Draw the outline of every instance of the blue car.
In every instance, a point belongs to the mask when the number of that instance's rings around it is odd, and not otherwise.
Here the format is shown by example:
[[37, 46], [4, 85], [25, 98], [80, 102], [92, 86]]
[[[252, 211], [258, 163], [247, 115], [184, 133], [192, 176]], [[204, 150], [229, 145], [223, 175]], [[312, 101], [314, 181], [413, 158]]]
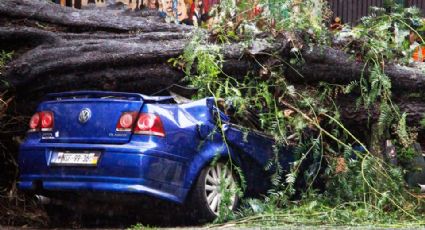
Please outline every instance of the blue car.
[[[218, 110], [214, 98], [208, 98], [178, 105], [171, 97], [153, 97], [132, 93], [93, 91], [79, 91], [49, 94], [39, 106], [30, 121], [26, 139], [20, 146], [19, 161], [20, 173], [18, 185], [19, 189], [48, 197], [71, 193], [82, 195], [86, 193], [136, 194], [182, 205], [190, 204], [198, 217], [203, 220], [212, 220], [218, 216], [224, 191], [233, 191], [238, 188], [242, 177], [246, 183], [245, 195], [254, 196], [266, 192], [269, 187], [269, 172], [264, 169], [274, 155], [272, 147], [274, 143], [273, 139], [257, 132], [248, 132], [229, 122], [229, 117]], [[287, 167], [292, 158], [291, 151], [280, 153], [282, 166]], [[229, 208], [236, 209], [240, 193], [231, 192]], [[222, 124], [223, 129], [218, 129], [218, 123]]]

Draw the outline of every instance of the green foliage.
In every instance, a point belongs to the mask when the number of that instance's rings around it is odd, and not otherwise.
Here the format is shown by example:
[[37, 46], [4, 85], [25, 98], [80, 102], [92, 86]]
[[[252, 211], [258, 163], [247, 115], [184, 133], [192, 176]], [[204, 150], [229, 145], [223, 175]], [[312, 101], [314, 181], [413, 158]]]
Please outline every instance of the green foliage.
[[313, 229], [319, 226], [327, 228], [334, 228], [341, 225], [365, 228], [422, 228], [424, 221], [412, 222], [408, 219], [400, 218], [403, 214], [399, 212], [384, 212], [379, 208], [373, 205], [367, 203], [351, 202], [345, 202], [340, 204], [335, 207], [335, 204], [322, 201], [327, 198], [322, 195], [315, 195], [311, 196], [307, 195], [300, 201], [285, 209], [278, 209], [266, 202], [255, 200], [249, 200], [249, 208], [245, 209], [243, 213], [241, 213], [244, 217], [226, 224], [231, 225], [253, 227], [257, 226], [262, 228], [276, 226], [283, 227], [288, 226], [302, 226], [307, 229], [310, 229], [306, 226], [314, 226]]
[[[379, 108], [378, 129], [381, 139], [393, 134], [402, 159], [412, 159], [411, 145], [416, 139], [415, 130], [407, 126], [407, 114], [401, 114], [396, 106], [392, 101], [391, 82], [384, 70], [386, 62], [407, 63], [411, 52], [410, 47], [406, 46], [406, 31], [412, 30], [411, 21], [418, 17], [416, 10], [410, 9], [403, 10], [389, 2], [387, 7], [391, 7], [391, 15], [381, 8], [374, 8], [372, 16], [364, 18], [358, 27], [353, 28], [352, 34], [359, 43], [347, 48], [361, 50], [359, 54], [365, 63], [364, 72], [359, 80], [344, 86], [321, 83], [317, 88], [298, 88], [286, 82], [282, 67], [269, 69], [270, 73], [267, 77], [248, 74], [245, 78], [237, 80], [223, 73], [222, 68], [224, 60], [219, 46], [205, 41], [204, 34], [197, 32], [181, 57], [173, 60], [174, 64], [185, 68], [186, 80], [199, 89], [197, 97], [213, 96], [231, 102], [236, 109], [235, 116], [243, 117], [246, 111], [255, 111], [259, 118], [261, 130], [275, 137], [276, 143], [274, 147], [274, 158], [266, 165], [266, 170], [273, 170], [271, 180], [273, 188], [263, 202], [253, 199], [245, 200], [245, 207], [235, 216], [229, 212], [218, 220], [223, 221], [236, 218], [235, 223], [264, 224], [274, 225], [283, 223], [306, 224], [383, 224], [389, 226], [410, 221], [423, 224], [423, 201], [415, 199], [405, 190], [404, 169], [388, 165], [383, 160], [372, 155], [361, 141], [342, 125], [339, 108], [335, 105], [334, 100], [341, 93], [359, 92], [358, 105], [368, 109]], [[324, 44], [331, 39], [324, 24], [328, 12], [324, 1], [268, 0], [259, 1], [266, 9], [264, 14], [254, 19], [252, 23], [269, 22], [264, 31], [272, 30], [302, 31], [308, 35], [307, 43]], [[226, 33], [218, 32], [218, 42], [228, 42], [237, 39], [248, 44], [253, 41], [253, 36], [237, 30], [226, 17], [217, 26], [216, 31], [226, 31]], [[232, 21], [249, 8], [249, 0], [243, 0], [235, 7], [226, 6], [227, 0], [219, 6]], [[278, 163], [281, 157], [281, 150], [287, 146], [293, 146], [295, 155], [295, 159], [289, 172], [285, 173]], [[318, 180], [326, 182], [326, 191], [318, 193], [313, 185]], [[304, 186], [304, 193], [299, 201], [292, 200], [301, 182]], [[354, 147], [362, 147], [364, 151], [355, 151]], [[301, 56], [293, 64], [300, 64]]]
[[407, 114], [405, 113], [404, 112], [398, 122], [396, 132], [399, 141], [402, 146], [406, 148], [413, 145], [416, 141], [416, 138], [415, 133], [411, 132], [409, 132], [409, 128], [407, 127], [406, 120]]
[[371, 16], [362, 17], [362, 23], [352, 29], [351, 34], [356, 41], [361, 41], [361, 44], [353, 44], [355, 49], [360, 48], [361, 53], [363, 58], [366, 62], [372, 60], [376, 61], [376, 64], [382, 64], [389, 60], [392, 62], [404, 63], [404, 64], [408, 63], [414, 48], [418, 45], [410, 47], [408, 39], [411, 31], [417, 36], [419, 41], [423, 44], [423, 40], [420, 34], [425, 28], [420, 17], [420, 13], [417, 9], [409, 8], [393, 7], [391, 14], [387, 14], [385, 9], [381, 8], [373, 7]]
[[425, 117], [424, 115], [420, 122], [421, 127], [424, 128], [425, 128]]
[[[2, 79], [1, 78], [3, 69], [5, 68], [6, 63], [12, 59], [13, 53], [14, 52], [7, 52], [3, 50], [1, 50], [0, 53], [0, 84], [3, 85], [3, 84], [7, 86], [8, 84], [7, 82]], [[8, 106], [8, 102], [10, 102], [5, 98], [2, 97], [5, 96], [1, 94], [4, 92], [0, 92], [0, 119], [3, 119], [4, 114]], [[1, 121], [0, 123], [0, 128], [2, 128]]]
[[[421, 33], [425, 31], [424, 21], [420, 17], [420, 13], [417, 9], [411, 8], [404, 8], [396, 4], [391, 0], [387, 0], [384, 5], [391, 13], [382, 8], [373, 7], [371, 15], [363, 18], [360, 24], [352, 29], [350, 32], [356, 42], [353, 42], [349, 47], [348, 51], [355, 53], [357, 58], [361, 57], [365, 63], [365, 67], [359, 82], [353, 82], [346, 87], [345, 93], [353, 92], [357, 87], [361, 95], [357, 102], [358, 106], [362, 106], [367, 109], [373, 108], [377, 104], [379, 107], [378, 132], [381, 137], [387, 138], [393, 128], [396, 137], [395, 141], [405, 149], [409, 148], [416, 140], [416, 133], [414, 129], [407, 127], [406, 122], [407, 114], [401, 114], [397, 106], [392, 102], [391, 85], [391, 81], [384, 72], [386, 63], [394, 63], [407, 64], [411, 62], [411, 57], [414, 50], [420, 45], [424, 43]], [[416, 36], [418, 41], [410, 46], [409, 36]], [[364, 77], [368, 74], [368, 78]]]
[[[409, 164], [414, 157], [417, 156], [417, 152], [416, 151], [413, 147], [409, 146], [410, 147], [403, 147], [399, 149], [398, 154], [397, 156], [401, 163], [405, 164]], [[408, 171], [415, 170], [410, 168], [409, 168]]]
[[385, 130], [387, 130], [389, 126], [390, 127], [393, 122], [395, 118], [393, 112], [390, 107], [387, 103], [381, 103], [380, 108], [380, 112], [378, 120], [378, 133], [379, 135], [383, 135]]
[[[407, 64], [411, 61], [410, 57], [415, 49], [424, 42], [420, 34], [425, 31], [425, 27], [420, 17], [420, 13], [417, 9], [411, 8], [403, 8], [390, 0], [385, 2], [384, 6], [392, 12], [389, 15], [384, 8], [373, 7], [371, 15], [363, 18], [360, 24], [352, 29], [350, 33], [355, 41], [349, 46], [347, 51], [355, 53], [357, 58], [361, 57], [365, 64], [364, 72], [358, 82], [353, 82], [346, 87], [345, 93], [353, 92], [357, 87], [362, 95], [357, 102], [358, 106], [362, 106], [368, 109], [379, 103], [379, 114], [378, 124], [379, 134], [382, 136], [388, 135], [388, 130], [391, 129], [392, 124], [396, 124], [396, 129], [397, 141], [402, 145], [406, 147], [414, 142], [415, 135], [412, 129], [406, 127], [406, 114], [401, 114], [396, 106], [391, 100], [391, 82], [384, 72], [385, 66], [387, 62]], [[410, 45], [408, 37], [411, 32], [417, 37], [418, 43]], [[366, 75], [370, 76], [367, 78], [363, 77]]]
[[[0, 72], [5, 66], [6, 62], [12, 59], [13, 53], [14, 52], [7, 52], [3, 50], [1, 50], [0, 55]], [[1, 75], [1, 71], [0, 73]]]
[[[307, 39], [313, 42], [322, 44], [329, 43], [328, 31], [325, 24], [331, 13], [325, 0], [305, 0], [301, 1], [297, 0], [243, 0], [239, 1], [229, 0], [222, 0], [219, 5], [212, 10], [210, 14], [214, 16], [215, 20], [212, 31], [219, 43], [228, 43], [234, 41], [240, 41], [249, 44], [254, 35], [262, 30], [267, 31], [297, 31], [302, 30], [307, 31], [309, 35]], [[262, 7], [263, 11], [261, 15], [252, 16], [253, 5]]]
[[0, 75], [2, 74], [2, 70], [3, 70], [7, 62], [12, 59], [14, 53], [12, 52], [7, 52], [3, 50], [1, 50], [0, 53]]
[[[219, 76], [222, 72], [222, 67], [223, 57], [221, 53], [220, 47], [216, 45], [205, 43], [205, 34], [199, 31], [197, 31], [194, 35], [190, 43], [186, 46], [184, 54], [180, 58], [170, 60], [174, 66], [184, 65], [184, 71], [187, 76], [191, 76], [190, 80], [193, 86], [200, 89], [198, 96], [209, 95], [216, 89], [223, 86], [219, 80]], [[196, 75], [191, 75], [193, 65], [194, 66], [196, 61]]]
[[276, 21], [276, 29], [279, 30], [307, 31], [317, 43], [327, 43], [329, 36], [327, 36], [328, 31], [326, 27], [325, 23], [329, 18], [331, 14], [326, 1], [322, 0], [308, 0], [304, 1], [294, 0], [288, 0], [284, 1], [278, 0], [268, 0], [263, 2], [268, 5], [270, 11], [270, 15], [273, 20]]

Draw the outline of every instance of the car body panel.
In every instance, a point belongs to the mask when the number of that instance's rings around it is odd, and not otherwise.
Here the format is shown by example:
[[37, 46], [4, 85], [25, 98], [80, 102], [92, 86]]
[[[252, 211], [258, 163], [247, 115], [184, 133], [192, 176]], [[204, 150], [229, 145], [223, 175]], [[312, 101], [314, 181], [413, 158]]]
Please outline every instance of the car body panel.
[[[185, 163], [187, 159], [158, 150], [157, 145], [153, 139], [158, 137], [146, 138], [147, 143], [140, 142], [122, 145], [105, 144], [49, 143], [37, 143], [35, 148], [33, 144], [27, 143], [22, 145], [19, 158], [20, 174], [20, 188], [25, 190], [30, 189], [39, 189], [35, 183], [42, 183], [42, 189], [49, 190], [60, 190], [60, 185], [64, 185], [63, 190], [67, 191], [71, 190], [75, 191], [86, 190], [91, 191], [100, 189], [101, 190], [114, 192], [118, 191], [131, 193], [162, 194], [168, 194], [165, 198], [177, 202], [182, 202], [187, 192], [183, 186], [186, 170]], [[62, 149], [70, 150], [101, 151], [102, 154], [96, 167], [86, 166], [79, 167], [61, 166], [54, 166], [50, 164], [50, 158], [53, 152]], [[74, 182], [75, 186], [71, 186]]]
[[[84, 91], [48, 95], [45, 102], [41, 103], [37, 111], [49, 110], [53, 112], [55, 117], [62, 120], [57, 122], [69, 122], [64, 130], [58, 130], [63, 133], [70, 129], [76, 129], [63, 138], [55, 136], [56, 129], [50, 132], [30, 132], [21, 147], [19, 157], [20, 174], [18, 187], [23, 190], [44, 194], [56, 191], [132, 193], [147, 195], [178, 203], [183, 203], [202, 169], [215, 159], [222, 158], [231, 159], [234, 164], [246, 170], [247, 175], [252, 174], [259, 175], [256, 170], [263, 172], [266, 165], [273, 156], [273, 140], [268, 136], [243, 131], [239, 128], [228, 123], [229, 118], [217, 109], [213, 98], [206, 98], [186, 104], [170, 104], [170, 97], [152, 97], [136, 94], [110, 92]], [[113, 132], [111, 127], [115, 128], [121, 112], [138, 109], [140, 113], [151, 113], [160, 116], [166, 137], [133, 134], [129, 131], [125, 137], [105, 136], [105, 132]], [[100, 157], [96, 166], [66, 166], [50, 164], [52, 156], [56, 151], [84, 152], [100, 152]], [[80, 111], [86, 107], [93, 109], [92, 119], [100, 119], [104, 124], [93, 125], [94, 129], [104, 129], [102, 135], [96, 130], [84, 129], [75, 122]], [[223, 131], [217, 128], [215, 118], [219, 114], [223, 123]], [[255, 180], [267, 181], [267, 177], [252, 179], [252, 183], [262, 184]], [[289, 165], [290, 156], [282, 163]], [[103, 117], [96, 116], [97, 113], [104, 113]], [[52, 135], [47, 139], [43, 138], [44, 135]], [[246, 164], [252, 160], [253, 164]]]
[[[121, 144], [129, 142], [131, 137], [131, 132], [124, 132], [117, 135], [116, 129], [117, 123], [122, 113], [127, 112], [139, 112], [143, 104], [143, 101], [132, 101], [117, 99], [81, 99], [77, 100], [69, 99], [57, 101], [49, 101], [42, 104], [39, 108], [40, 111], [49, 111], [53, 112], [55, 121], [54, 126], [52, 131], [43, 133], [42, 142], [49, 142], [78, 143], [106, 143]], [[84, 110], [88, 111], [90, 119], [83, 123], [79, 121], [80, 113]]]

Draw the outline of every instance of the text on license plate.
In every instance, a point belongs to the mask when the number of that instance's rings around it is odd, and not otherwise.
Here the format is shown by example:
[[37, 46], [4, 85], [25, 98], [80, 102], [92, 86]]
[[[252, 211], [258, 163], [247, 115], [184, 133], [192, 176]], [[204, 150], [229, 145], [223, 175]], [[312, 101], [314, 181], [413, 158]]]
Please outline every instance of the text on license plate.
[[62, 152], [58, 151], [60, 152], [54, 152], [51, 158], [51, 159], [50, 163], [54, 165], [70, 165], [93, 166], [97, 165], [100, 156], [100, 152]]

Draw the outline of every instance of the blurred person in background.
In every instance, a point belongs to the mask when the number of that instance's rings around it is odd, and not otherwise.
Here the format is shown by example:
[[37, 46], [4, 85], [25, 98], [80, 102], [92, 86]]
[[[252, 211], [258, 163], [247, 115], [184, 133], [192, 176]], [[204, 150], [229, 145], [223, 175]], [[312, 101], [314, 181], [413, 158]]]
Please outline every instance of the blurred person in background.
[[186, 4], [185, 0], [178, 0], [177, 3], [177, 14], [178, 22], [184, 24], [191, 25], [193, 24], [189, 18], [188, 15], [188, 8]]
[[195, 0], [193, 4], [192, 5], [193, 10], [192, 17], [193, 25], [197, 27], [201, 27], [203, 22], [206, 22], [209, 18], [208, 12], [205, 9], [204, 4], [204, 0]]
[[162, 11], [164, 15], [165, 21], [168, 23], [175, 22], [175, 19], [173, 7], [173, 0], [162, 0]]
[[148, 9], [157, 9], [155, 10], [159, 9], [159, 0], [147, 0], [146, 3], [145, 7]]
[[163, 5], [162, 10], [164, 13], [165, 17], [165, 21], [169, 23], [174, 23], [178, 24], [182, 23], [191, 25], [192, 23], [188, 16], [188, 9], [186, 5], [185, 0], [163, 0]]

